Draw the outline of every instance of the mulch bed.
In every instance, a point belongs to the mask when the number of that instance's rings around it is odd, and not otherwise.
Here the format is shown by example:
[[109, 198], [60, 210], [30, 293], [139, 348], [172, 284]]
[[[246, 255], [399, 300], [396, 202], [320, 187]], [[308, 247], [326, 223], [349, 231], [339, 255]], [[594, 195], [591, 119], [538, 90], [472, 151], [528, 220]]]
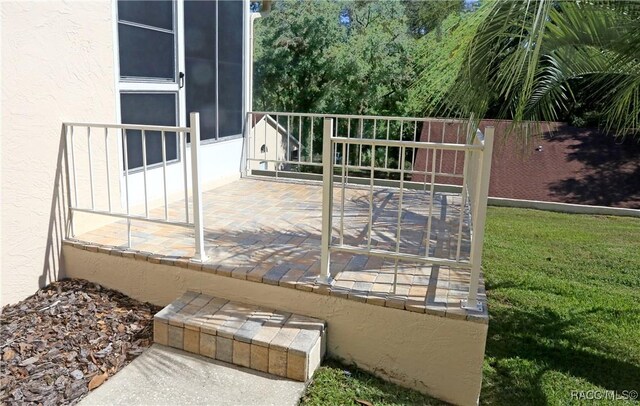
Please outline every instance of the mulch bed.
[[130, 362], [152, 344], [152, 317], [160, 308], [151, 304], [139, 302], [120, 293], [83, 280], [68, 279], [51, 284], [21, 302], [3, 307], [0, 319], [0, 404], [20, 404], [47, 405], [62, 404], [73, 405]]

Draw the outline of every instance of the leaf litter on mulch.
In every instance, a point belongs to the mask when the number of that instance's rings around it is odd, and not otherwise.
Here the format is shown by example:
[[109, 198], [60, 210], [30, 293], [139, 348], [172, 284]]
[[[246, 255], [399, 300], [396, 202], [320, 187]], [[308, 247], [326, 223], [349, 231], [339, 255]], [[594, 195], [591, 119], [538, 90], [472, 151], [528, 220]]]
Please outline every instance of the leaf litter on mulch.
[[151, 304], [139, 302], [118, 292], [84, 280], [66, 279], [46, 286], [30, 297], [16, 304], [3, 307], [0, 319], [0, 404], [72, 405], [78, 402], [91, 390], [99, 386], [152, 344], [153, 315], [161, 309]]

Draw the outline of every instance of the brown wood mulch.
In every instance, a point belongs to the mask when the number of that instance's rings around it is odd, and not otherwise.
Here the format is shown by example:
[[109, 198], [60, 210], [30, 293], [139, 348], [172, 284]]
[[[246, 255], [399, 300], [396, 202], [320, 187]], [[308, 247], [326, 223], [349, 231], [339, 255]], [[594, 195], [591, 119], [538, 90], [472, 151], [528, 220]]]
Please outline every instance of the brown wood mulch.
[[137, 301], [117, 292], [87, 281], [69, 279], [49, 284], [32, 296], [16, 304], [5, 306], [0, 317], [0, 403], [44, 405], [64, 404], [73, 405], [140, 354], [152, 343], [152, 316], [161, 309], [151, 304]]

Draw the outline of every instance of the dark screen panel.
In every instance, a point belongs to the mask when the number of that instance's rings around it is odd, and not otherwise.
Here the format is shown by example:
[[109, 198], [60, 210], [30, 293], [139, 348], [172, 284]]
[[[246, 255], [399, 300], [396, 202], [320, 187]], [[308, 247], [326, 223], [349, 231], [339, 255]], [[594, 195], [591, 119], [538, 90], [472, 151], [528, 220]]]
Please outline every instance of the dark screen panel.
[[[185, 1], [184, 5], [185, 25], [185, 60], [186, 66], [185, 95], [187, 112], [200, 112], [201, 139], [216, 139], [216, 133], [216, 8], [216, 2], [208, 1]], [[190, 125], [189, 116], [186, 122]]]
[[171, 30], [173, 30], [173, 15], [174, 5], [171, 0], [138, 1], [124, 0], [118, 0], [118, 20], [122, 20], [151, 26]]
[[[177, 97], [176, 93], [121, 93], [121, 115], [123, 124], [131, 124], [176, 126], [176, 117]], [[142, 145], [142, 131], [127, 130], [127, 149], [129, 169], [139, 168], [143, 166]], [[146, 144], [147, 164], [150, 165], [162, 162], [162, 152], [161, 133], [156, 131], [145, 131]], [[177, 159], [177, 137], [175, 133], [165, 133], [165, 141], [167, 161]]]
[[135, 77], [160, 78], [174, 80], [175, 76], [175, 58], [174, 35], [172, 34], [119, 23], [118, 25], [119, 45], [120, 73], [121, 77]]
[[242, 70], [243, 46], [243, 1], [218, 1], [218, 8], [219, 15], [218, 24], [218, 33], [219, 37], [218, 48], [219, 71], [218, 75], [219, 81], [219, 118], [220, 122], [219, 137], [236, 135], [242, 133], [242, 118], [243, 74]]

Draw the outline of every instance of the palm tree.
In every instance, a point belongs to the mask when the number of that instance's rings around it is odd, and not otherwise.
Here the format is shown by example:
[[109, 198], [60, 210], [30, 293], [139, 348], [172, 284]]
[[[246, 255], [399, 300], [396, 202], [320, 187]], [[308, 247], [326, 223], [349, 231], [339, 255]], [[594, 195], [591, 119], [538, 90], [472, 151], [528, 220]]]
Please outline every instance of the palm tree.
[[601, 106], [600, 123], [605, 130], [620, 136], [640, 136], [640, 1], [605, 1], [499, 0], [486, 2], [478, 12], [482, 20], [466, 50], [460, 72], [441, 103], [440, 108], [450, 114], [483, 118], [491, 110], [493, 117], [514, 119], [515, 127], [528, 131], [540, 129], [538, 123], [542, 121], [556, 121], [567, 109], [578, 89], [581, 95], [587, 94]]

